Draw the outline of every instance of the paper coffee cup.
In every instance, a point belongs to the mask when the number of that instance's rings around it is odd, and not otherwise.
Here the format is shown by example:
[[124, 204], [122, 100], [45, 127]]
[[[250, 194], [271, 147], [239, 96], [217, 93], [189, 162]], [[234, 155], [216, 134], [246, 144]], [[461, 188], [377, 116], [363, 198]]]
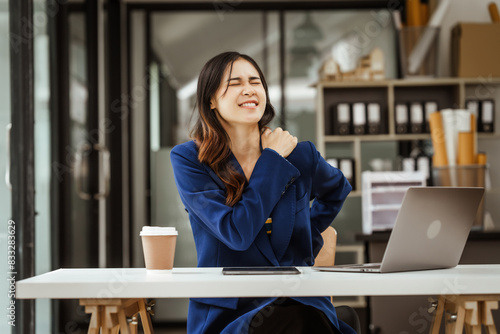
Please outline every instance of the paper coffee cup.
[[140, 234], [142, 241], [146, 270], [171, 270], [173, 267], [176, 241], [178, 233], [174, 227], [144, 226], [141, 231]]

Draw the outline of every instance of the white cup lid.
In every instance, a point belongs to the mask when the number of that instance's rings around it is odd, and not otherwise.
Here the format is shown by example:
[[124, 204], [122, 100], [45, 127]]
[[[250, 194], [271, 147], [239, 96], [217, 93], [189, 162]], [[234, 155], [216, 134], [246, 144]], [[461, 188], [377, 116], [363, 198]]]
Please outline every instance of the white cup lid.
[[146, 236], [165, 235], [178, 235], [178, 232], [177, 232], [175, 227], [170, 227], [150, 226], [143, 226], [142, 231], [141, 229], [140, 236], [148, 235]]

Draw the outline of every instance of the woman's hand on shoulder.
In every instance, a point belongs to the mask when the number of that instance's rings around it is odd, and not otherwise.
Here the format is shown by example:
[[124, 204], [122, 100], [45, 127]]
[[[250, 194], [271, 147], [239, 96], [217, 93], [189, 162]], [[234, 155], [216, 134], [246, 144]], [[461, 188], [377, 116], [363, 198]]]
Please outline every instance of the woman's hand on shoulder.
[[262, 134], [262, 145], [263, 149], [268, 148], [272, 149], [284, 157], [288, 157], [295, 148], [298, 142], [297, 137], [293, 136], [288, 132], [279, 127], [273, 130], [266, 127]]

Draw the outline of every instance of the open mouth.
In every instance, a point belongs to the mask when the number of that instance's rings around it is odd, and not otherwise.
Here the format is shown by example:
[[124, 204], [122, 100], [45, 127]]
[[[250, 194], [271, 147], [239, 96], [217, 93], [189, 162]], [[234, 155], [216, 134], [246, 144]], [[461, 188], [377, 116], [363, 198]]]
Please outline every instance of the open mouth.
[[254, 101], [248, 101], [246, 102], [245, 102], [241, 104], [238, 105], [241, 107], [256, 107], [258, 104], [258, 102]]

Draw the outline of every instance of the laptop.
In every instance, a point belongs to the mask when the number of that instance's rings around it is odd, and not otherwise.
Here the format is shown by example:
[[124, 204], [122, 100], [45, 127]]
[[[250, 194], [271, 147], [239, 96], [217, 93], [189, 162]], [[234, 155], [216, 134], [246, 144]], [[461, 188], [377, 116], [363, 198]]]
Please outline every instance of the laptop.
[[457, 266], [466, 243], [468, 236], [484, 194], [484, 188], [452, 187], [409, 187], [405, 194], [392, 231], [381, 263], [356, 264], [352, 265], [340, 265], [328, 267], [312, 267], [312, 269], [322, 271], [365, 272], [382, 273], [448, 268]]

